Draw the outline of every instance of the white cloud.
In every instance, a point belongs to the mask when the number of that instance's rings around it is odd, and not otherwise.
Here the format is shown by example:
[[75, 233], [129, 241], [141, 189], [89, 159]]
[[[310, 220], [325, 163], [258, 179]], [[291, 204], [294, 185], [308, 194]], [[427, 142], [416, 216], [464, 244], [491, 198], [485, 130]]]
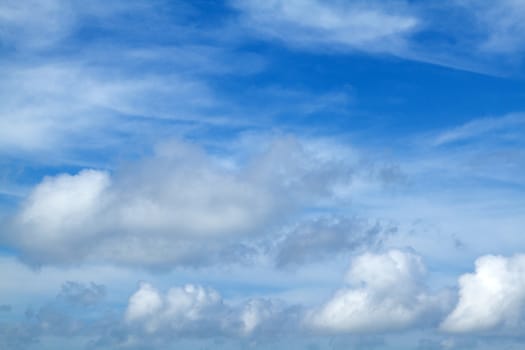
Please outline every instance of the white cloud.
[[0, 152], [5, 153], [20, 151], [32, 154], [66, 148], [75, 150], [88, 148], [93, 151], [102, 146], [118, 142], [119, 138], [137, 135], [140, 119], [147, 129], [141, 126], [142, 138], [147, 138], [146, 130], [153, 129], [162, 134], [156, 122], [181, 120], [199, 122], [213, 122], [220, 123], [220, 118], [206, 118], [197, 111], [218, 104], [212, 93], [200, 79], [173, 73], [162, 75], [147, 75], [127, 72], [110, 74], [108, 66], [102, 67], [92, 64], [70, 60], [66, 63], [58, 62], [37, 63], [29, 67], [22, 65], [11, 64], [0, 66], [0, 70], [4, 77], [0, 83], [0, 98], [5, 101], [0, 108]]
[[503, 0], [495, 2], [486, 2], [473, 0], [459, 1], [460, 6], [466, 6], [475, 18], [480, 30], [484, 35], [484, 39], [480, 43], [479, 48], [484, 51], [499, 54], [506, 54], [518, 52], [523, 52], [523, 45], [525, 42], [525, 3], [520, 0]]
[[[87, 150], [92, 154], [106, 148], [131, 151], [152, 143], [152, 139], [168, 134], [176, 136], [193, 127], [213, 124], [246, 125], [248, 121], [231, 118], [233, 106], [224, 114], [225, 102], [217, 98], [207, 82], [210, 76], [218, 74], [245, 74], [259, 70], [264, 63], [257, 54], [234, 52], [227, 47], [193, 41], [193, 35], [198, 36], [203, 33], [186, 33], [189, 38], [177, 38], [171, 45], [145, 44], [137, 46], [113, 37], [125, 34], [132, 38], [138, 16], [145, 23], [141, 28], [148, 27], [147, 21], [154, 21], [156, 25], [165, 18], [154, 5], [135, 1], [115, 1], [110, 4], [96, 0], [91, 2], [54, 0], [44, 1], [8, 1], [0, 3], [0, 43], [8, 49], [0, 61], [0, 98], [3, 102], [0, 108], [0, 154], [31, 156], [51, 155], [53, 160], [64, 159], [82, 162]], [[95, 31], [108, 31], [103, 40], [94, 39], [87, 42], [76, 36], [76, 30], [83, 31], [85, 27], [97, 26]], [[169, 25], [165, 23], [164, 33], [180, 31], [180, 23], [170, 18]], [[140, 34], [148, 37], [151, 33], [141, 30]], [[9, 50], [11, 45], [16, 46], [16, 50]]]
[[525, 312], [525, 255], [517, 255], [509, 258], [498, 256], [487, 255], [476, 260], [476, 272], [461, 276], [459, 280], [459, 301], [455, 308], [440, 325], [443, 330], [456, 333], [481, 332], [487, 332], [499, 330], [514, 331], [520, 331], [525, 324], [524, 316]]
[[333, 51], [346, 52], [359, 51], [374, 54], [389, 54], [407, 59], [493, 75], [502, 75], [519, 66], [525, 40], [525, 7], [521, 0], [504, 0], [496, 2], [486, 2], [475, 0], [459, 0], [437, 3], [405, 1], [354, 1], [350, 2], [309, 0], [305, 1], [293, 1], [274, 0], [265, 2], [255, 1], [232, 1], [234, 7], [240, 11], [241, 23], [257, 35], [282, 42], [292, 47], [319, 52]]
[[309, 150], [295, 139], [283, 138], [275, 141], [264, 151], [241, 164], [228, 165], [227, 159], [207, 154], [197, 147], [182, 143], [171, 143], [159, 148], [155, 156], [116, 171], [112, 174], [97, 170], [86, 170], [74, 175], [65, 174], [47, 178], [35, 188], [24, 202], [4, 235], [4, 240], [19, 251], [26, 260], [37, 263], [69, 263], [93, 259], [134, 265], [153, 266], [171, 266], [175, 264], [207, 264], [220, 256], [224, 262], [235, 258], [234, 254], [243, 254], [242, 239], [275, 229], [277, 224], [290, 220], [306, 206], [312, 208], [333, 197], [333, 191], [338, 184], [349, 184], [351, 177], [352, 165], [329, 159], [323, 159], [313, 150]]
[[114, 22], [117, 15], [137, 11], [145, 11], [148, 6], [134, 1], [126, 1], [116, 0], [111, 3], [95, 0], [89, 2], [74, 0], [48, 0], [43, 2], [36, 0], [19, 1], [13, 0], [5, 0], [0, 3], [0, 42], [7, 46], [13, 46], [22, 51], [28, 52], [43, 51], [56, 48], [73, 37], [77, 30], [81, 29], [87, 20], [110, 20]]
[[[425, 268], [420, 257], [413, 253], [396, 250], [392, 250], [382, 254], [375, 254], [367, 253], [359, 256], [354, 259], [347, 273], [346, 278], [347, 283], [356, 286], [366, 286], [380, 294], [400, 294], [400, 296], [412, 296], [414, 292], [420, 289], [423, 277], [425, 273]], [[398, 284], [404, 287], [393, 290], [392, 287]]]
[[454, 142], [463, 141], [485, 136], [490, 136], [490, 134], [504, 131], [513, 130], [517, 128], [525, 126], [525, 115], [518, 113], [514, 113], [498, 117], [491, 117], [476, 119], [454, 128], [443, 132], [437, 135], [433, 141], [433, 145], [442, 145]]
[[74, 176], [65, 174], [54, 177], [48, 177], [38, 186], [34, 190], [27, 199], [20, 214], [14, 220], [13, 224], [23, 233], [16, 237], [11, 236], [7, 238], [17, 240], [19, 245], [24, 247], [30, 251], [43, 253], [49, 258], [59, 260], [74, 253], [70, 249], [72, 244], [86, 239], [93, 234], [85, 231], [86, 227], [100, 225], [93, 220], [104, 206], [105, 192], [110, 184], [109, 174], [101, 171], [85, 170]]
[[269, 312], [269, 310], [263, 307], [262, 303], [258, 300], [254, 300], [247, 303], [242, 311], [240, 318], [242, 322], [242, 331], [247, 334], [251, 333], [258, 326], [261, 321], [261, 318], [266, 317]]
[[256, 336], [259, 334], [266, 334], [265, 337], [269, 334], [275, 335], [280, 334], [288, 334], [297, 327], [298, 323], [293, 312], [286, 308], [282, 302], [270, 299], [257, 298], [244, 301], [239, 308], [238, 315], [240, 322], [240, 336]]
[[356, 333], [401, 330], [418, 324], [423, 325], [440, 313], [442, 308], [446, 305], [448, 297], [444, 294], [440, 295], [430, 295], [424, 286], [422, 280], [425, 270], [420, 257], [412, 253], [395, 250], [382, 254], [364, 254], [354, 259], [349, 270], [346, 278], [349, 285], [337, 291], [334, 296], [320, 307], [310, 312], [306, 317], [306, 324], [319, 331], [333, 333]]
[[130, 322], [148, 317], [153, 316], [162, 308], [162, 299], [158, 291], [149, 284], [145, 283], [141, 283], [139, 290], [132, 295], [129, 300], [129, 304], [127, 308], [125, 317], [128, 322]]
[[187, 284], [183, 286], [170, 288], [166, 293], [162, 293], [147, 283], [141, 283], [139, 289], [130, 297], [125, 316], [125, 323], [131, 327], [138, 327], [152, 335], [170, 334], [174, 332], [179, 334], [199, 336], [227, 335], [237, 337], [252, 336], [271, 319], [275, 320], [276, 315], [281, 311], [273, 301], [264, 299], [250, 299], [237, 304], [232, 304], [225, 301], [217, 291], [197, 285]]
[[5, 0], [0, 5], [0, 41], [6, 43], [33, 48], [40, 48], [52, 45], [64, 38], [69, 34], [74, 22], [74, 14], [69, 2], [60, 0], [51, 0], [43, 2], [39, 1], [27, 1]]
[[214, 323], [220, 321], [215, 313], [223, 310], [222, 300], [219, 294], [213, 290], [190, 284], [180, 287], [171, 288], [164, 296], [151, 285], [147, 283], [141, 283], [139, 289], [130, 297], [128, 306], [125, 315], [125, 319], [128, 324], [141, 324], [148, 333], [154, 333], [166, 328], [173, 331], [183, 331], [193, 327], [201, 322], [206, 323], [205, 321], [213, 319]]
[[245, 24], [262, 34], [297, 46], [310, 47], [328, 45], [346, 49], [355, 49], [376, 52], [395, 52], [399, 47], [404, 45], [405, 39], [417, 26], [418, 20], [412, 15], [401, 13], [400, 9], [390, 8], [385, 4], [365, 2], [356, 2], [344, 4], [340, 2], [324, 2], [315, 0], [299, 1], [289, 1], [274, 0], [265, 2], [255, 1], [235, 1], [234, 5], [242, 12]]

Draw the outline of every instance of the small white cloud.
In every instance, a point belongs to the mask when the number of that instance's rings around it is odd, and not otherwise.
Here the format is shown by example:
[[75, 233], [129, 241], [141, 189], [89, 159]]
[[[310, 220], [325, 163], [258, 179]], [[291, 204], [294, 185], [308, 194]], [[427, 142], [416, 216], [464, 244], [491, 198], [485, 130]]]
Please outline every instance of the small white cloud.
[[148, 283], [141, 283], [138, 291], [137, 291], [130, 297], [125, 318], [127, 322], [132, 322], [145, 319], [156, 315], [158, 311], [162, 308], [163, 302], [162, 298], [159, 292]]
[[407, 328], [419, 323], [426, 323], [425, 316], [431, 317], [440, 311], [442, 307], [447, 301], [447, 295], [432, 295], [427, 292], [423, 284], [424, 267], [419, 256], [412, 253], [395, 250], [382, 254], [372, 254], [368, 253], [357, 257], [352, 263], [346, 278], [349, 285], [337, 291], [333, 297], [320, 307], [310, 312], [306, 317], [306, 322], [309, 326], [322, 332], [337, 333], [359, 333], [397, 330]]
[[170, 288], [164, 295], [148, 283], [141, 283], [139, 289], [130, 297], [125, 316], [125, 320], [128, 326], [142, 329], [150, 334], [168, 334], [173, 333], [197, 336], [225, 335], [237, 337], [246, 337], [251, 336], [279, 313], [276, 304], [270, 300], [252, 299], [236, 304], [226, 303], [218, 292], [213, 289], [191, 284]]
[[85, 228], [101, 225], [94, 221], [104, 206], [106, 192], [110, 184], [110, 178], [108, 173], [101, 171], [85, 170], [75, 175], [62, 174], [55, 177], [48, 177], [34, 189], [25, 202], [19, 214], [14, 220], [13, 227], [17, 227], [19, 235], [12, 235], [7, 239], [15, 241], [27, 251], [42, 254], [59, 259], [69, 255], [78, 253], [70, 250], [71, 244], [84, 240], [91, 235]]
[[521, 329], [525, 323], [524, 317], [525, 305], [525, 255], [518, 255], [509, 258], [489, 255], [477, 259], [475, 272], [461, 276], [459, 280], [459, 301], [455, 308], [441, 324], [441, 329], [448, 332], [461, 333], [495, 331], [499, 330], [510, 331]]
[[190, 284], [180, 287], [171, 288], [164, 296], [151, 285], [147, 283], [141, 283], [139, 290], [130, 297], [128, 306], [125, 315], [125, 319], [128, 324], [141, 324], [147, 332], [152, 333], [168, 328], [172, 330], [181, 331], [187, 330], [196, 324], [211, 319], [218, 322], [217, 315], [214, 314], [214, 309], [218, 309], [222, 308], [222, 300], [219, 294], [213, 290]]
[[251, 299], [244, 303], [240, 313], [241, 329], [241, 333], [245, 335], [250, 335], [263, 324], [274, 317], [278, 313], [276, 305], [270, 300], [258, 299]]

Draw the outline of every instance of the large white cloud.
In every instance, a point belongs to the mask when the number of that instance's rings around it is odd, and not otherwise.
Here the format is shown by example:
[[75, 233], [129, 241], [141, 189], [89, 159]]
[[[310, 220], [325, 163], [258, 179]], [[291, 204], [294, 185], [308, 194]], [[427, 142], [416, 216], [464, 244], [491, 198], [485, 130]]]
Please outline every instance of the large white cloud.
[[423, 283], [425, 269], [419, 256], [412, 253], [398, 250], [392, 250], [382, 254], [374, 254], [368, 253], [357, 257], [352, 263], [347, 275], [348, 286], [340, 289], [325, 303], [307, 315], [305, 321], [308, 326], [319, 331], [333, 333], [356, 333], [398, 330], [414, 326], [419, 323], [423, 325], [436, 318], [448, 302], [448, 296], [444, 294], [431, 295], [426, 289]]
[[461, 276], [459, 280], [459, 301], [455, 308], [441, 324], [441, 328], [445, 331], [458, 333], [500, 331], [522, 331], [525, 324], [525, 255], [517, 255], [509, 258], [489, 255], [477, 259], [475, 272]]
[[303, 208], [313, 208], [334, 201], [335, 189], [350, 185], [354, 164], [331, 157], [292, 138], [283, 138], [276, 140], [259, 153], [242, 162], [208, 154], [200, 148], [185, 143], [175, 142], [160, 146], [154, 156], [121, 168], [112, 173], [98, 170], [84, 170], [75, 175], [65, 174], [47, 178], [33, 189], [3, 234], [4, 241], [18, 250], [25, 259], [34, 263], [72, 263], [93, 259], [142, 266], [172, 266], [179, 263], [194, 264], [206, 264], [219, 257], [222, 262], [234, 260], [248, 251], [242, 240], [270, 232], [283, 223], [297, 218]]

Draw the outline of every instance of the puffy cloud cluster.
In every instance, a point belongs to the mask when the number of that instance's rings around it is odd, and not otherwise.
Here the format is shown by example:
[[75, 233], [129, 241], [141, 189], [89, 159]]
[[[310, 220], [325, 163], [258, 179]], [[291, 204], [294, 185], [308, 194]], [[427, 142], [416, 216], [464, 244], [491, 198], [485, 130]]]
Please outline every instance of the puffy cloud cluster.
[[[463, 275], [459, 281], [459, 301], [454, 309], [448, 293], [431, 293], [424, 285], [425, 268], [420, 257], [410, 251], [391, 250], [380, 254], [365, 253], [354, 257], [345, 277], [345, 286], [337, 291], [332, 298], [316, 307], [292, 306], [270, 299], [247, 299], [240, 301], [225, 300], [218, 291], [193, 284], [172, 287], [164, 292], [147, 283], [142, 283], [130, 297], [124, 312], [107, 313], [109, 304], [100, 303], [105, 294], [105, 287], [97, 284], [65, 283], [54, 301], [38, 309], [26, 311], [26, 320], [0, 329], [0, 344], [13, 348], [12, 341], [26, 332], [32, 336], [27, 340], [33, 342], [44, 336], [88, 337], [100, 346], [105, 345], [114, 348], [138, 348], [151, 344], [160, 348], [173, 342], [174, 337], [179, 341], [195, 339], [222, 339], [235, 342], [258, 342], [270, 337], [311, 336], [312, 332], [320, 336], [338, 334], [365, 337], [380, 333], [429, 327], [434, 329], [442, 319], [441, 331], [460, 333], [493, 332], [518, 335], [524, 324], [525, 304], [525, 257], [521, 255], [508, 258], [497, 256], [485, 256], [478, 259], [475, 273]], [[471, 337], [457, 339], [453, 338], [422, 339], [420, 348], [461, 348]], [[447, 318], [443, 316], [452, 309]]]
[[439, 317], [448, 302], [448, 296], [444, 294], [431, 295], [426, 289], [423, 283], [425, 270], [420, 257], [412, 253], [398, 250], [392, 250], [382, 254], [375, 254], [367, 253], [354, 258], [346, 278], [347, 286], [339, 290], [325, 303], [320, 307], [310, 312], [306, 317], [306, 322], [309, 326], [322, 332], [337, 333], [356, 333], [399, 330], [419, 324], [424, 324]]
[[171, 288], [164, 294], [148, 283], [141, 283], [139, 289], [130, 297], [125, 316], [125, 320], [128, 325], [142, 330], [148, 334], [155, 335], [174, 332], [188, 336], [214, 336], [218, 335], [241, 336], [250, 336], [261, 328], [268, 327], [265, 323], [276, 319], [282, 311], [276, 303], [270, 300], [260, 299], [251, 299], [238, 305], [232, 305], [224, 301], [217, 291], [192, 284]]
[[441, 324], [441, 328], [445, 331], [459, 333], [479, 332], [502, 331], [507, 332], [522, 329], [525, 324], [525, 255], [517, 255], [509, 258], [498, 256], [487, 255], [479, 258], [476, 262], [476, 272], [463, 275], [459, 280], [459, 300], [455, 308]]
[[141, 323], [145, 330], [151, 334], [162, 328], [167, 328], [178, 331], [187, 330], [195, 325], [199, 326], [196, 330], [203, 330], [201, 326], [211, 322], [217, 321], [216, 316], [217, 313], [224, 311], [225, 307], [220, 296], [216, 291], [189, 284], [182, 287], [171, 288], [164, 297], [161, 293], [148, 283], [142, 283], [138, 291], [131, 296], [125, 318], [128, 323]]

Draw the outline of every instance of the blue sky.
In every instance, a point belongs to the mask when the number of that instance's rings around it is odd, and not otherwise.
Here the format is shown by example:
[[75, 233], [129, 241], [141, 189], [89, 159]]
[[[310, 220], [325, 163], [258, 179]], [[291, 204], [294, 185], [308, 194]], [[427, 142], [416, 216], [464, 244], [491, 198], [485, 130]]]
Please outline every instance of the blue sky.
[[0, 348], [12, 349], [379, 349], [425, 350], [522, 348], [525, 322], [525, 243], [522, 237], [525, 224], [525, 2], [518, 0], [385, 1], [255, 0], [140, 1], [6, 0], [0, 2], [0, 325]]

